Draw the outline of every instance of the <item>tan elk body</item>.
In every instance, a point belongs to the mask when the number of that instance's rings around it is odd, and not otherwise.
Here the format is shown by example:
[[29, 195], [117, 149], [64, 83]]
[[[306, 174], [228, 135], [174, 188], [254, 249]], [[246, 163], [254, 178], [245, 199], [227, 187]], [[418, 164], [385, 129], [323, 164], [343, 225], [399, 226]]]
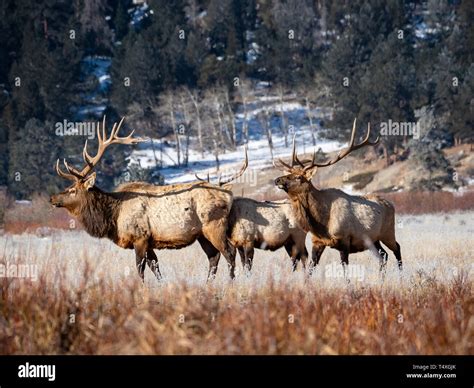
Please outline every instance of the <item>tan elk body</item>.
[[123, 200], [120, 205], [117, 221], [118, 240], [114, 242], [124, 248], [132, 248], [134, 241], [140, 238], [149, 240], [153, 248], [160, 249], [180, 248], [190, 245], [202, 235], [215, 245], [221, 246], [221, 242], [217, 242], [215, 234], [219, 235], [218, 231], [226, 228], [227, 219], [232, 203], [232, 192], [212, 185], [197, 183], [162, 186], [156, 186], [148, 184], [132, 183], [120, 186], [116, 191], [122, 195]]
[[229, 223], [228, 234], [231, 244], [239, 250], [243, 266], [250, 270], [252, 266], [254, 251], [255, 248], [274, 251], [284, 246], [293, 263], [293, 269], [296, 269], [297, 264], [300, 259], [305, 267], [308, 254], [305, 245], [305, 241], [307, 233], [299, 226], [290, 202], [286, 200], [270, 202], [270, 201], [261, 202], [248, 198], [240, 198], [236, 197], [233, 202], [229, 218]]
[[326, 246], [339, 250], [342, 264], [347, 266], [349, 254], [366, 250], [374, 247], [380, 254], [380, 269], [384, 270], [387, 254], [380, 244], [381, 242], [394, 252], [400, 269], [402, 265], [400, 247], [395, 238], [395, 213], [393, 205], [388, 201], [376, 195], [358, 196], [350, 195], [338, 189], [326, 189], [320, 190], [312, 185], [311, 179], [316, 172], [318, 167], [327, 167], [337, 162], [353, 151], [364, 146], [377, 144], [378, 140], [373, 143], [369, 143], [370, 127], [363, 142], [354, 146], [356, 125], [354, 121], [350, 145], [347, 149], [341, 151], [335, 159], [321, 164], [315, 163], [315, 154], [311, 163], [306, 164], [297, 158], [294, 146], [291, 166], [281, 161], [279, 162], [290, 174], [276, 179], [275, 184], [288, 193], [291, 202], [299, 224], [306, 231], [312, 233], [314, 243], [319, 246], [319, 254], [313, 255], [313, 264], [318, 264], [321, 254]]

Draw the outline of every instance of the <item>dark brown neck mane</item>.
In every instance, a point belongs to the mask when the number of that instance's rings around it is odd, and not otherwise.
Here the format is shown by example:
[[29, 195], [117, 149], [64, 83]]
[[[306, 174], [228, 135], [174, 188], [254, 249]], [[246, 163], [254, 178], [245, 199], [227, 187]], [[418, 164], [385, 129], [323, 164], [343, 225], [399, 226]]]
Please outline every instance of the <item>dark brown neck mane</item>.
[[117, 221], [119, 209], [121, 201], [112, 194], [103, 192], [98, 187], [94, 187], [86, 193], [84, 201], [81, 207], [79, 218], [88, 234], [94, 237], [106, 237], [112, 240], [115, 240], [117, 236]]
[[299, 224], [306, 232], [310, 232], [320, 238], [330, 238], [327, 227], [328, 221], [328, 216], [329, 212], [325, 203], [325, 201], [318, 201], [318, 197], [322, 193], [310, 184], [310, 188], [301, 193], [288, 193]]

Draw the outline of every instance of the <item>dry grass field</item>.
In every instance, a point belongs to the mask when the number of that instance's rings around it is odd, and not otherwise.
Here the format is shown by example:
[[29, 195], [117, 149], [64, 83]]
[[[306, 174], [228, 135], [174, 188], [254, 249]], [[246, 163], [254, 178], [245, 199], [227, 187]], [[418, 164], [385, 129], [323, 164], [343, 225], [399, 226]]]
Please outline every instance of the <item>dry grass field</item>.
[[[474, 354], [474, 259], [474, 212], [460, 212], [451, 214], [398, 216], [396, 234], [402, 248], [404, 271], [400, 277], [391, 251], [384, 281], [378, 273], [378, 260], [368, 252], [351, 255], [347, 282], [341, 275], [338, 252], [329, 249], [324, 252], [320, 265], [310, 277], [305, 276], [300, 266], [294, 274], [284, 249], [273, 252], [256, 251], [253, 270], [250, 275], [243, 273], [239, 258], [236, 280], [230, 282], [225, 259], [221, 260], [216, 280], [206, 283], [208, 261], [197, 244], [179, 251], [157, 251], [164, 280], [157, 282], [147, 268], [145, 285], [141, 284], [136, 273], [134, 251], [120, 249], [108, 241], [94, 239], [79, 231], [60, 231], [44, 237], [29, 234], [0, 236], [0, 261], [3, 273], [0, 282], [0, 353], [5, 354]], [[17, 278], [16, 269], [29, 277]]]

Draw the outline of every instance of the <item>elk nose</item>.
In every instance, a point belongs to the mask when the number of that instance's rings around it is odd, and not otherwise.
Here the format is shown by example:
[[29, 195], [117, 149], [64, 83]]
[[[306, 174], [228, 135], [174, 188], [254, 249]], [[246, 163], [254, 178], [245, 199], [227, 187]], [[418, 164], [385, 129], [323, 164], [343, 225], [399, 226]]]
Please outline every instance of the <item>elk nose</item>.
[[60, 202], [56, 200], [55, 200], [54, 196], [51, 196], [49, 201], [53, 206], [57, 206], [60, 205]]
[[280, 177], [276, 179], [275, 180], [275, 185], [281, 188], [285, 186], [284, 185], [283, 181], [281, 177]]

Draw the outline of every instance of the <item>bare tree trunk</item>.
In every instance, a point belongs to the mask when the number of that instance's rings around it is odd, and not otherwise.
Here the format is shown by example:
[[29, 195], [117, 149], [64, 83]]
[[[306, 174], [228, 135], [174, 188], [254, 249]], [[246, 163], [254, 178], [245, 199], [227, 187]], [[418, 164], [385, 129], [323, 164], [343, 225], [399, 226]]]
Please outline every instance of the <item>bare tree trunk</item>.
[[244, 116], [243, 127], [243, 131], [245, 138], [245, 143], [248, 144], [249, 140], [248, 121], [247, 110], [246, 103], [245, 100], [243, 105], [244, 107]]
[[184, 162], [184, 166], [188, 166], [189, 160], [189, 149], [190, 131], [189, 124], [190, 126], [189, 116], [184, 99], [184, 97], [182, 93], [180, 95], [183, 114], [185, 126], [185, 139]]
[[282, 86], [279, 86], [279, 98], [280, 104], [281, 124], [281, 128], [283, 132], [284, 136], [285, 143], [285, 147], [288, 147], [288, 129], [286, 123], [283, 107], [283, 90]]
[[235, 116], [230, 103], [229, 93], [227, 89], [225, 87], [224, 90], [224, 97], [225, 95], [226, 104], [230, 120], [232, 132], [232, 145], [235, 149], [237, 142], [236, 135]]
[[[153, 138], [150, 138], [151, 142], [152, 150], [155, 162], [155, 167], [158, 167], [158, 158], [157, 158], [155, 146]], [[162, 167], [162, 164], [159, 166]]]
[[242, 100], [243, 112], [244, 115], [242, 127], [243, 134], [245, 139], [245, 143], [248, 144], [249, 139], [248, 126], [248, 119], [247, 104], [247, 100], [246, 91], [242, 89], [244, 88], [243, 82], [240, 87], [240, 92]]
[[310, 128], [312, 139], [313, 146], [316, 146], [316, 141], [313, 122], [311, 111], [311, 109], [308, 97], [306, 95], [305, 100], [305, 102], [307, 114], [308, 119], [310, 124]]
[[261, 117], [261, 122], [265, 132], [267, 139], [269, 147], [271, 159], [272, 161], [274, 160], [273, 147], [272, 135], [271, 128], [268, 122], [268, 112], [269, 111], [265, 110]]
[[160, 166], [163, 167], [163, 141], [161, 138], [160, 143]]
[[214, 150], [214, 154], [216, 162], [216, 171], [218, 171], [220, 170], [219, 151], [219, 147], [217, 139], [218, 139], [219, 133], [218, 135], [218, 130], [215, 124], [215, 123], [212, 124], [214, 131], [213, 142]]
[[172, 127], [175, 137], [176, 141], [177, 153], [177, 166], [179, 167], [181, 163], [181, 147], [180, 143], [179, 132], [177, 128], [176, 127], [175, 117], [173, 107], [173, 98], [171, 93], [170, 93], [168, 101], [169, 106], [171, 123]]
[[221, 145], [223, 147], [223, 151], [225, 154], [226, 150], [224, 136], [224, 126], [223, 121], [221, 115], [221, 107], [218, 101], [218, 100], [216, 93], [214, 97], [214, 101], [219, 127], [219, 137]]
[[201, 154], [202, 157], [204, 157], [203, 137], [202, 132], [202, 126], [201, 115], [199, 106], [198, 97], [193, 95], [193, 94], [187, 87], [186, 89], [194, 106], [196, 111], [197, 127], [198, 134], [199, 150]]

